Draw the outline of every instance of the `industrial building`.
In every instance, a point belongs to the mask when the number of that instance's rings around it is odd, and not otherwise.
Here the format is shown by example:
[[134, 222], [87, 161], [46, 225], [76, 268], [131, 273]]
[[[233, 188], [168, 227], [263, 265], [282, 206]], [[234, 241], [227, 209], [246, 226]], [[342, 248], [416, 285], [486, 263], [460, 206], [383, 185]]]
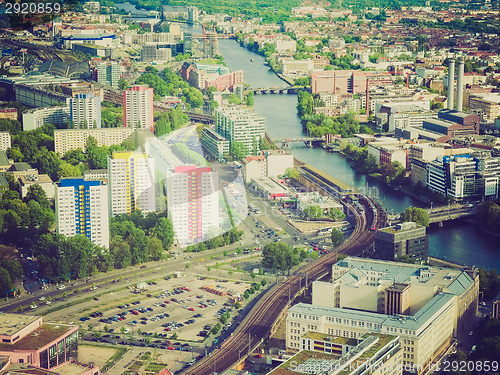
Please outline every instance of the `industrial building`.
[[426, 228], [413, 222], [407, 222], [388, 227], [379, 229], [376, 234], [374, 248], [374, 254], [376, 258], [390, 260], [396, 260], [404, 256], [408, 256], [411, 260], [424, 261], [427, 259], [428, 251], [428, 240], [426, 234]]

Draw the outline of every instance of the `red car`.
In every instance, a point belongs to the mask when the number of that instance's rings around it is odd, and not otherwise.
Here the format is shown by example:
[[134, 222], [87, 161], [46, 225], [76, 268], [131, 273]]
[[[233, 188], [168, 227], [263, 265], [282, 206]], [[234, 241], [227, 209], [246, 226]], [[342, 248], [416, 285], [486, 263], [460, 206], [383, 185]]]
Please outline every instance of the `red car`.
[[172, 330], [168, 327], [163, 329], [165, 330], [163, 331], [168, 331]]
[[170, 346], [166, 348], [169, 350], [176, 350], [172, 347]]
[[164, 303], [168, 304], [172, 301], [169, 300], [165, 300]]
[[192, 308], [187, 309], [190, 311], [195, 311], [195, 309], [191, 307]]
[[205, 308], [205, 306], [201, 305], [200, 304], [199, 308]]
[[258, 358], [262, 358], [262, 355], [261, 354], [257, 354], [253, 357]]
[[139, 314], [138, 312], [134, 310], [133, 312], [132, 310], [132, 314], [136, 315], [140, 315]]

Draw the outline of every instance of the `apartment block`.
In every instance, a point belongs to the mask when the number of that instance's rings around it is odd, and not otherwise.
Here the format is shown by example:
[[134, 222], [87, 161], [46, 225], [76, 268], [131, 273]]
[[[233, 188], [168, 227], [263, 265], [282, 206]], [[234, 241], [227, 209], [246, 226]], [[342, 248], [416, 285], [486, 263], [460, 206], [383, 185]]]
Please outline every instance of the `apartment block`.
[[169, 214], [174, 228], [175, 237], [178, 243], [182, 245], [195, 244], [206, 240], [219, 234], [219, 202], [218, 173], [208, 167], [199, 167], [192, 165], [177, 166], [167, 173], [167, 197]]
[[46, 124], [49, 123], [59, 127], [66, 126], [70, 125], [70, 107], [67, 105], [63, 106], [56, 106], [39, 108], [31, 109], [23, 113], [22, 121], [23, 123], [23, 130], [25, 131], [34, 130], [41, 127]]
[[240, 71], [233, 72], [215, 77], [211, 78], [205, 80], [204, 88], [205, 90], [212, 86], [217, 88], [218, 91], [223, 91], [227, 89], [233, 90], [235, 85], [239, 85], [244, 83], [244, 75], [243, 70], [238, 70]]
[[148, 87], [148, 85], [135, 85], [130, 88], [127, 88], [123, 93], [124, 121], [125, 127], [145, 129], [149, 129], [152, 133], [154, 129], [153, 116], [153, 108], [154, 102], [153, 93], [153, 89]]
[[120, 69], [120, 65], [116, 62], [99, 62], [95, 64], [97, 76], [97, 82], [106, 85], [116, 88], [118, 87], [118, 82], [121, 76]]
[[406, 255], [412, 259], [423, 260], [427, 260], [428, 250], [428, 242], [426, 234], [426, 228], [413, 222], [408, 222], [389, 227], [379, 229], [376, 234], [375, 243], [375, 256], [381, 259], [394, 260]]
[[31, 186], [36, 184], [40, 186], [45, 192], [48, 199], [54, 199], [55, 195], [55, 187], [53, 182], [51, 178], [46, 174], [39, 174], [36, 169], [34, 174], [23, 174], [19, 175], [18, 179], [19, 187], [19, 191], [22, 199], [27, 196], [28, 190]]
[[9, 148], [11, 147], [11, 136], [9, 132], [7, 131], [1, 131], [0, 134], [0, 151], [5, 151]]
[[130, 214], [138, 210], [144, 213], [155, 212], [155, 166], [154, 159], [143, 153], [121, 152], [114, 152], [108, 159], [109, 208], [110, 217], [122, 214]]
[[56, 214], [56, 229], [57, 233], [67, 236], [84, 235], [95, 244], [109, 249], [109, 217], [108, 194], [108, 185], [99, 181], [88, 181], [81, 178], [70, 178], [64, 179], [57, 183], [56, 188], [55, 208]]
[[164, 46], [157, 44], [148, 44], [142, 46], [141, 51], [141, 61], [146, 62], [151, 62], [160, 63], [167, 62], [172, 60], [172, 49], [168, 46]]
[[86, 142], [91, 135], [94, 139], [95, 138], [99, 147], [104, 146], [120, 145], [124, 141], [134, 139], [136, 130], [131, 128], [102, 128], [98, 129], [63, 129], [54, 131], [54, 142], [55, 152], [62, 156], [69, 151], [79, 149], [84, 150]]
[[311, 93], [323, 93], [344, 94], [349, 93], [354, 94], [366, 92], [367, 81], [369, 81], [369, 86], [376, 86], [380, 85], [387, 86], [393, 84], [393, 78], [389, 72], [369, 71], [341, 70], [333, 70], [329, 71], [312, 71], [310, 75], [311, 79]]
[[332, 265], [332, 282], [313, 281], [312, 304], [299, 303], [291, 307], [288, 311], [286, 322], [286, 346], [292, 351], [303, 349], [304, 339], [312, 332], [346, 339], [359, 339], [368, 333], [393, 335], [398, 336], [403, 350], [403, 365], [410, 368], [403, 371], [409, 373], [424, 374], [429, 368], [430, 364], [438, 358], [438, 354], [450, 346], [453, 340], [457, 335], [468, 331], [476, 313], [479, 290], [479, 276], [475, 270], [465, 271], [354, 257], [348, 257]]
[[70, 110], [70, 120], [72, 129], [101, 129], [101, 97], [96, 96], [92, 93], [87, 93], [85, 94], [78, 94], [74, 97], [66, 99]]
[[470, 110], [474, 113], [478, 114], [483, 120], [493, 121], [500, 116], [500, 94], [475, 94], [470, 96], [469, 101]]
[[266, 177], [266, 160], [264, 156], [249, 156], [241, 161], [243, 178], [245, 183], [250, 183], [254, 179], [258, 179]]
[[215, 131], [230, 142], [230, 146], [234, 142], [241, 142], [247, 148], [247, 155], [252, 154], [256, 154], [260, 149], [260, 142], [261, 138], [265, 137], [265, 119], [249, 110], [236, 107], [220, 107], [215, 109]]

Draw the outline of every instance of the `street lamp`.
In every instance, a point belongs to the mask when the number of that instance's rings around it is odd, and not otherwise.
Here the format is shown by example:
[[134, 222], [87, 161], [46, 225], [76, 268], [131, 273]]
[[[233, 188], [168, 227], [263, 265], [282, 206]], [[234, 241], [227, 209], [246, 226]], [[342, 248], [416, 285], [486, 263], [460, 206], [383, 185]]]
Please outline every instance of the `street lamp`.
[[433, 201], [432, 203], [431, 201], [430, 206], [430, 212], [432, 212]]

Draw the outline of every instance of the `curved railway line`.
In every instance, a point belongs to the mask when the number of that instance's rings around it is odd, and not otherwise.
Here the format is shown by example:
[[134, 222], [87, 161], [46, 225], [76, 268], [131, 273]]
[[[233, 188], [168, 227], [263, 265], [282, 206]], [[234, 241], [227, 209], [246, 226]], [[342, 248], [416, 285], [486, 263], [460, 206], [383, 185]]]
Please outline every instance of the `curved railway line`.
[[182, 372], [183, 375], [208, 375], [215, 372], [219, 373], [233, 366], [250, 354], [252, 350], [264, 340], [268, 338], [273, 328], [280, 318], [286, 311], [294, 297], [300, 293], [307, 280], [312, 281], [319, 279], [329, 273], [339, 254], [356, 255], [361, 253], [373, 240], [375, 233], [370, 227], [373, 223], [376, 213], [378, 218], [376, 225], [378, 227], [385, 226], [385, 212], [377, 203], [373, 204], [377, 211], [373, 212], [368, 203], [362, 202], [364, 209], [364, 214], [357, 211], [352, 205], [345, 203], [354, 215], [356, 222], [356, 227], [350, 237], [333, 252], [325, 255], [313, 263], [303, 266], [284, 281], [273, 286], [257, 303], [229, 338], [224, 341], [220, 348], [213, 351], [199, 362]]

